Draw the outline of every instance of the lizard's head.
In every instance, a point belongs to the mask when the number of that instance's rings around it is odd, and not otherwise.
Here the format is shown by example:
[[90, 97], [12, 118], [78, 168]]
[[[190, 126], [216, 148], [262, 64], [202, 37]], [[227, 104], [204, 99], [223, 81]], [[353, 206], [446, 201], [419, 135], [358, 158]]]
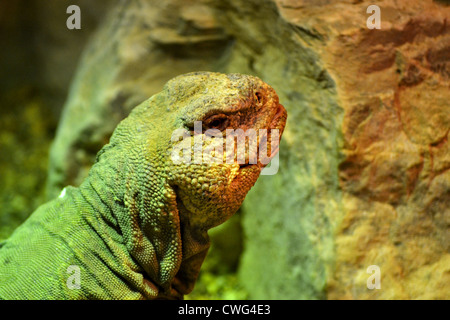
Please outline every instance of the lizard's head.
[[[126, 235], [130, 252], [144, 268], [150, 281], [163, 289], [157, 291], [158, 297], [178, 297], [189, 292], [192, 288], [209, 245], [207, 230], [222, 223], [237, 211], [249, 190], [253, 186], [264, 167], [278, 150], [278, 143], [285, 126], [287, 114], [283, 106], [279, 104], [278, 96], [271, 87], [256, 77], [237, 74], [227, 74], [199, 72], [179, 76], [169, 81], [162, 91], [135, 108], [132, 113], [115, 131], [111, 144], [124, 149], [120, 153], [126, 155], [124, 169], [127, 179], [124, 203], [129, 212], [129, 219], [126, 223], [134, 232]], [[148, 263], [153, 255], [158, 262]], [[238, 138], [245, 138], [243, 145]], [[244, 152], [238, 149], [244, 145]]]
[[184, 212], [181, 218], [196, 228], [206, 230], [222, 223], [238, 210], [247, 193], [256, 181], [261, 171], [278, 150], [279, 139], [284, 129], [287, 115], [274, 90], [268, 85], [255, 76], [199, 72], [176, 77], [167, 83], [164, 90], [167, 101], [167, 111], [174, 113], [170, 120], [175, 129], [171, 134], [167, 150], [166, 164], [170, 169], [169, 182], [175, 189]]

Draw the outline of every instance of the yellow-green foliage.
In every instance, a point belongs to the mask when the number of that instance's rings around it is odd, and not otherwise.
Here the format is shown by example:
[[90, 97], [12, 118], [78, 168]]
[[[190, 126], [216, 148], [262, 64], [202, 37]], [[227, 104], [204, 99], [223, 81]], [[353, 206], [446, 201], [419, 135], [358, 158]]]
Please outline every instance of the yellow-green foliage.
[[48, 149], [52, 136], [54, 125], [52, 117], [43, 105], [41, 100], [30, 93], [28, 89], [22, 89], [10, 93], [0, 100], [0, 224], [0, 240], [8, 237], [15, 228], [26, 219], [43, 200], [43, 192], [46, 178]]
[[196, 287], [192, 293], [185, 297], [186, 300], [242, 300], [248, 298], [248, 294], [237, 279], [237, 275], [233, 273], [219, 275], [209, 272], [202, 272], [196, 285]]

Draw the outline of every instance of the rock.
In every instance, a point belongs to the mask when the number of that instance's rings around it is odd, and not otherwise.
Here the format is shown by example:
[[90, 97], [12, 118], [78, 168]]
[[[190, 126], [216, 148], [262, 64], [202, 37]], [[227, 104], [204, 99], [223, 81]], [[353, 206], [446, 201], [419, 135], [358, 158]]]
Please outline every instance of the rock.
[[[338, 85], [339, 96], [346, 111], [342, 128], [346, 158], [339, 166], [340, 183], [343, 193], [343, 223], [336, 230], [335, 243], [336, 251], [334, 272], [331, 276], [327, 290], [329, 298], [372, 299], [448, 299], [449, 287], [438, 285], [449, 281], [449, 247], [450, 191], [448, 139], [450, 120], [448, 110], [449, 92], [450, 28], [446, 22], [450, 16], [450, 9], [429, 1], [422, 1], [406, 7], [404, 3], [386, 2], [381, 8], [383, 22], [381, 30], [357, 30], [339, 35], [327, 45], [326, 62], [332, 66], [332, 75]], [[370, 265], [379, 265], [382, 277], [382, 290], [369, 290], [364, 286], [368, 276], [365, 269]], [[410, 290], [420, 286], [422, 290]], [[390, 14], [383, 16], [384, 9]], [[432, 280], [426, 286], [427, 278]]]

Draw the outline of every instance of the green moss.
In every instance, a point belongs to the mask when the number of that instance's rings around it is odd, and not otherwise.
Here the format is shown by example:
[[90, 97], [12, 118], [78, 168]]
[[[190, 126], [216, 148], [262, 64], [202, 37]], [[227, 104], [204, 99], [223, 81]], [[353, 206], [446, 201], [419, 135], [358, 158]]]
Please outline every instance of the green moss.
[[55, 121], [40, 99], [28, 88], [23, 88], [9, 93], [0, 98], [0, 226], [0, 239], [7, 238], [17, 226], [21, 224], [44, 200], [44, 186], [46, 178], [47, 168], [48, 150], [53, 134]]
[[232, 273], [219, 275], [209, 272], [204, 272], [202, 271], [193, 292], [184, 298], [188, 300], [242, 300], [248, 298], [248, 294], [238, 280], [237, 275]]

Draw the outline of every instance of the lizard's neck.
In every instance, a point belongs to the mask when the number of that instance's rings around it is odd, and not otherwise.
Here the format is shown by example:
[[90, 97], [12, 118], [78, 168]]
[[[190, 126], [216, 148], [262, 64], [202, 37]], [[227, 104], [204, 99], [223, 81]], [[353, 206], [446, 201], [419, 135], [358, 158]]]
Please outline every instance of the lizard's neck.
[[111, 147], [107, 147], [100, 155], [97, 162], [92, 168], [88, 177], [80, 187], [80, 192], [102, 223], [113, 232], [121, 236], [129, 257], [140, 268], [146, 283], [145, 290], [160, 297], [179, 297], [191, 291], [198, 275], [199, 270], [209, 246], [209, 240], [206, 233], [191, 227], [189, 221], [190, 214], [178, 199], [176, 192], [169, 182], [161, 164], [135, 152], [121, 152]]
[[91, 206], [90, 214], [94, 214], [95, 218], [109, 226], [116, 229], [116, 231], [120, 233], [120, 226], [117, 218], [125, 209], [120, 199], [124, 199], [120, 195], [121, 191], [116, 188], [114, 181], [120, 180], [120, 172], [118, 172], [116, 168], [103, 164], [100, 168], [97, 164], [92, 168], [88, 176], [79, 187], [80, 194], [85, 204]]
[[[130, 258], [125, 263], [134, 264], [143, 276], [142, 283], [144, 290], [151, 296], [155, 297], [160, 295], [171, 296], [178, 294], [172, 291], [171, 285], [181, 263], [182, 255], [180, 225], [175, 193], [166, 182], [163, 175], [155, 171], [159, 166], [153, 164], [139, 155], [118, 150], [113, 147], [106, 147], [106, 151], [101, 151], [97, 161], [91, 169], [88, 176], [79, 188], [80, 194], [83, 202], [91, 207], [94, 216], [92, 220], [102, 225], [105, 231], [100, 236], [110, 237], [110, 234], [120, 235], [126, 253], [119, 256]], [[102, 239], [106, 242], [110, 239]]]

